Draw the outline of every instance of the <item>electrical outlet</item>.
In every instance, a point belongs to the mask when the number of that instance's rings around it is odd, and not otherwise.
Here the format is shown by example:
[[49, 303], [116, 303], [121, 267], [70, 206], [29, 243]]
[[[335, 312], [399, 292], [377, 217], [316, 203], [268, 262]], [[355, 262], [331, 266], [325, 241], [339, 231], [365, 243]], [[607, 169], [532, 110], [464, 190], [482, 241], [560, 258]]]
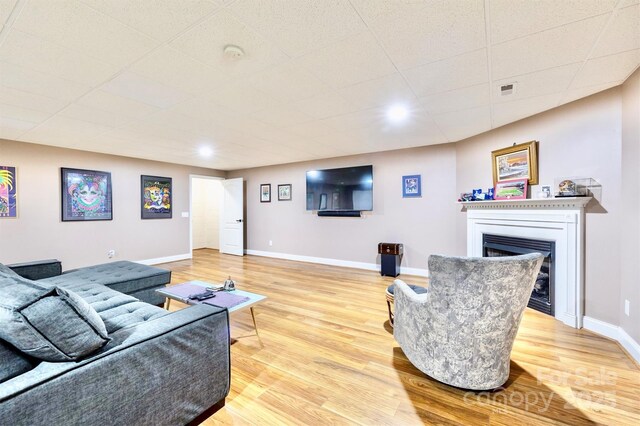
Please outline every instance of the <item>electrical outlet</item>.
[[115, 256], [116, 252], [116, 251], [112, 249], [113, 250], [109, 250], [107, 253], [108, 258], [113, 258]]
[[273, 241], [271, 240], [269, 240], [268, 244], [270, 245], [268, 246], [273, 246]]
[[625, 304], [624, 309], [625, 315], [628, 316], [630, 315], [630, 302], [629, 300], [625, 300]]

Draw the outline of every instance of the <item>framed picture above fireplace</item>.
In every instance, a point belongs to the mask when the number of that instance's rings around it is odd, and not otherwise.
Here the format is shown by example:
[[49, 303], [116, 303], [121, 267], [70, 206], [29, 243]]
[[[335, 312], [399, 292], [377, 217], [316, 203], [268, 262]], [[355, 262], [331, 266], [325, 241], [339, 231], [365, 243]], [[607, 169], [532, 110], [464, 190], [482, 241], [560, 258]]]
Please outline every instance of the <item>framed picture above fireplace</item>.
[[534, 185], [538, 184], [538, 170], [537, 147], [537, 140], [528, 142], [493, 151], [492, 152], [492, 158], [493, 178], [494, 186], [498, 183], [508, 180], [517, 179], [528, 179], [528, 185]]

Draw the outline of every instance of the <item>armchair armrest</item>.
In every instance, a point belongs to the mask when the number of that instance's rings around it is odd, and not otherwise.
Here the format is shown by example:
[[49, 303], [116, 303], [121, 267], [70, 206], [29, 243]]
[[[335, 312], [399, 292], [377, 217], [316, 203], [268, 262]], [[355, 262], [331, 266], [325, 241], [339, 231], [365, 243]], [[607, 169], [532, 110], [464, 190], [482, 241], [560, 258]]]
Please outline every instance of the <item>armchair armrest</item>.
[[224, 399], [229, 392], [230, 382], [230, 346], [228, 311], [206, 305], [196, 305], [129, 328], [124, 328], [110, 336], [114, 339], [100, 353], [79, 362], [55, 363], [44, 362], [32, 370], [0, 385], [0, 416], [10, 424], [23, 425], [66, 424], [70, 425], [145, 424], [166, 425], [185, 424]]
[[7, 265], [5, 265], [22, 277], [33, 280], [38, 280], [55, 276], [62, 275], [61, 261], [54, 259], [44, 260]]

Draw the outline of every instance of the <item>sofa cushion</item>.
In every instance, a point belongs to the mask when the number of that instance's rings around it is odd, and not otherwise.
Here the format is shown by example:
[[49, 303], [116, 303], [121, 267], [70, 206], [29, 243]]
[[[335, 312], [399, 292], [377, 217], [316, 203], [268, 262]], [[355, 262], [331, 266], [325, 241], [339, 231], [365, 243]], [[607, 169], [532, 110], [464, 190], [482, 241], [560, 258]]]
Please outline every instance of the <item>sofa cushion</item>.
[[69, 290], [56, 287], [46, 288], [30, 280], [0, 272], [0, 337], [10, 343], [25, 354], [48, 361], [73, 361], [94, 352], [110, 341], [103, 321], [94, 309], [78, 295]]
[[25, 355], [3, 340], [0, 340], [0, 383], [33, 369], [38, 363], [36, 360]]
[[109, 263], [80, 268], [75, 270], [65, 271], [62, 275], [41, 280], [54, 285], [65, 287], [69, 284], [78, 283], [92, 283], [104, 285], [122, 293], [129, 294], [134, 293], [142, 289], [155, 288], [168, 284], [171, 279], [171, 271], [166, 270], [159, 268], [128, 261], [117, 261]]

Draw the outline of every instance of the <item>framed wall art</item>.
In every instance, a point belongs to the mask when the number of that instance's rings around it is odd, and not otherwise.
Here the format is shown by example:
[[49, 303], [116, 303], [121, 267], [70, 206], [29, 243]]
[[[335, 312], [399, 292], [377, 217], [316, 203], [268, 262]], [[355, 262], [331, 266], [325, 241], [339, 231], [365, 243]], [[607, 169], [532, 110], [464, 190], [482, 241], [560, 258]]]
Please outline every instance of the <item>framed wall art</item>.
[[10, 166], [0, 166], [0, 218], [17, 218], [17, 188], [16, 167]]
[[62, 221], [83, 221], [112, 220], [112, 196], [111, 173], [99, 171], [67, 168], [61, 168], [61, 191]]
[[504, 200], [527, 199], [527, 193], [528, 183], [527, 179], [516, 179], [496, 183], [494, 194], [494, 200]]
[[290, 201], [292, 198], [292, 185], [290, 184], [281, 184], [283, 185], [278, 185], [278, 201]]
[[402, 195], [404, 198], [411, 197], [421, 197], [421, 175], [411, 175], [407, 176], [402, 176]]
[[261, 184], [260, 187], [260, 202], [265, 203], [271, 202], [271, 184]]
[[491, 152], [492, 157], [493, 177], [494, 186], [498, 183], [508, 180], [517, 179], [528, 179], [528, 184], [533, 185], [538, 184], [538, 169], [537, 146], [537, 140], [524, 143], [515, 145], [509, 147], [493, 151]]
[[141, 175], [141, 219], [161, 219], [172, 218], [172, 178], [168, 177], [149, 176]]

